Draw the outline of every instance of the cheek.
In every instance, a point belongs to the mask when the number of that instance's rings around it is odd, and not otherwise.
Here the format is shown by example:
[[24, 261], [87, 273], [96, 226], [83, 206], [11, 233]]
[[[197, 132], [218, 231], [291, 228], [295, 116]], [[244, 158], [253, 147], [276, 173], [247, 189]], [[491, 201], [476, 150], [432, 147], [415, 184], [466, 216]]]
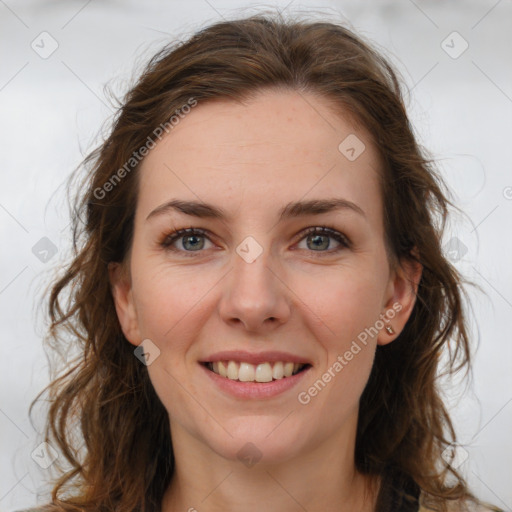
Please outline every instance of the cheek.
[[207, 301], [206, 293], [214, 286], [216, 280], [210, 279], [204, 272], [199, 276], [198, 272], [191, 269], [174, 267], [160, 261], [149, 265], [150, 258], [144, 258], [144, 267], [139, 266], [139, 272], [134, 272], [133, 281], [136, 299], [138, 320], [142, 336], [153, 341], [160, 351], [160, 356], [147, 368], [154, 390], [173, 419], [193, 429], [195, 423], [190, 419], [199, 417], [196, 422], [208, 422], [208, 414], [189, 397], [201, 395], [194, 388], [194, 383], [187, 380], [189, 368], [186, 362], [190, 357], [194, 341], [200, 337], [200, 331], [209, 316], [204, 307]]
[[305, 298], [302, 313], [303, 318], [309, 318], [309, 329], [313, 332], [317, 342], [322, 345], [324, 356], [320, 362], [319, 372], [312, 377], [305, 388], [302, 403], [313, 400], [318, 414], [326, 414], [341, 421], [348, 410], [356, 407], [370, 374], [374, 358], [376, 342], [376, 323], [379, 318], [386, 275], [382, 265], [372, 265], [367, 261], [361, 268], [353, 266], [340, 267], [335, 270], [302, 279], [301, 292]]
[[366, 265], [363, 269], [352, 266], [341, 267], [306, 277], [295, 281], [295, 287], [302, 303], [302, 315], [306, 318], [310, 318], [311, 328], [326, 345], [342, 350], [353, 339], [366, 329], [374, 326], [379, 317], [385, 285], [383, 270], [373, 265]]
[[[198, 322], [191, 322], [190, 318], [195, 317], [202, 311], [201, 304], [205, 299], [206, 292], [214, 286], [215, 281], [203, 273], [199, 275], [198, 271], [191, 268], [171, 266], [168, 262], [162, 262], [162, 257], [156, 258], [145, 258], [140, 258], [140, 262], [134, 259], [133, 272], [133, 283], [139, 324], [143, 336], [156, 340], [161, 343], [171, 339], [183, 339], [187, 328], [193, 328]], [[179, 332], [181, 336], [175, 336]]]
[[350, 417], [352, 412], [358, 409], [360, 399], [369, 377], [372, 367], [375, 352], [375, 348], [369, 345], [365, 346], [359, 343], [359, 347], [352, 346], [350, 350], [335, 354], [324, 373], [312, 383], [301, 398], [304, 401], [309, 399], [312, 406], [312, 413], [316, 417], [329, 419], [329, 423], [326, 427], [329, 432], [336, 428]]
[[323, 355], [317, 372], [311, 376], [302, 388], [297, 399], [306, 409], [310, 408], [308, 413], [317, 418], [329, 418], [329, 422], [322, 426], [318, 435], [329, 435], [349, 417], [350, 413], [358, 408], [360, 398], [370, 375], [374, 359], [376, 342], [376, 331], [372, 330], [379, 315], [379, 302], [375, 288], [358, 280], [347, 279], [330, 280], [331, 292], [316, 295], [314, 309], [322, 320], [313, 332], [318, 343], [322, 345]]

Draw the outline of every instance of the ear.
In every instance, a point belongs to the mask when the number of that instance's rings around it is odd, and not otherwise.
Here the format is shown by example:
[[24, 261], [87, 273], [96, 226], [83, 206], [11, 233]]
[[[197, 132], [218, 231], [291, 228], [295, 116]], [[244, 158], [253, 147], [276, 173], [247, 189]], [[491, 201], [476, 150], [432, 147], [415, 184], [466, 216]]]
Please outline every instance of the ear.
[[127, 340], [132, 344], [137, 346], [141, 343], [141, 339], [136, 309], [133, 298], [131, 279], [123, 264], [115, 262], [108, 263], [109, 276], [113, 298], [118, 318], [123, 332]]
[[[381, 317], [384, 321], [384, 326], [380, 331], [377, 338], [378, 345], [385, 345], [391, 342], [399, 336], [410, 316], [416, 302], [417, 291], [422, 274], [423, 266], [417, 261], [413, 259], [404, 259], [398, 264], [396, 269], [391, 271]], [[386, 326], [390, 326], [394, 332], [391, 334], [386, 330]], [[412, 253], [417, 255], [417, 251], [415, 248]]]

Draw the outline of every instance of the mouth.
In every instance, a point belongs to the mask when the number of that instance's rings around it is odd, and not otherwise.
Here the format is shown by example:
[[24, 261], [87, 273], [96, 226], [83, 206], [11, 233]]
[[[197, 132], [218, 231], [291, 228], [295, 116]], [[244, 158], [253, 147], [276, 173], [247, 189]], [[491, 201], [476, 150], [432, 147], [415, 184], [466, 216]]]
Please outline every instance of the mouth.
[[252, 364], [248, 362], [229, 360], [222, 360], [224, 361], [205, 362], [200, 363], [210, 371], [220, 376], [230, 380], [241, 382], [249, 382], [266, 383], [291, 377], [307, 370], [311, 365], [307, 363], [298, 363], [287, 361], [283, 361], [265, 362], [257, 364]]

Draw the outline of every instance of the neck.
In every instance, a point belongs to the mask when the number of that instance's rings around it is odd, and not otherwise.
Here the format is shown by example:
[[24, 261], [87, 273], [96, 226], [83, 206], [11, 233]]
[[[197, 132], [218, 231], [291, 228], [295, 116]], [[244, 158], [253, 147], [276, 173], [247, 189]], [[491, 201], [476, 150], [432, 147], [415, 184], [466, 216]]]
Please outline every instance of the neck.
[[175, 473], [162, 501], [162, 512], [224, 512], [228, 510], [243, 510], [247, 512], [280, 512], [284, 510], [317, 510], [343, 512], [373, 512], [376, 505], [379, 481], [357, 472], [354, 463], [354, 441], [341, 436], [337, 439], [322, 443], [308, 452], [279, 463], [257, 463], [249, 468], [237, 460], [229, 460], [206, 448], [199, 440], [188, 438], [186, 443], [179, 443], [183, 433], [178, 426], [171, 427], [175, 452]]

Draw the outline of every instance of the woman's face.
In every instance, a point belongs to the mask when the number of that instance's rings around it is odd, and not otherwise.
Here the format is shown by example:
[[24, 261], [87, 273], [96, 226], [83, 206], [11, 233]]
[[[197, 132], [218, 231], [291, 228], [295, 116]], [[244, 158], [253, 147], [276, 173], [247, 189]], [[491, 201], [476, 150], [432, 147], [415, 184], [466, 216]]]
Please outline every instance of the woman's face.
[[[415, 299], [406, 277], [391, 271], [384, 246], [383, 205], [378, 183], [379, 160], [367, 133], [332, 112], [322, 98], [308, 93], [266, 91], [244, 105], [229, 101], [200, 102], [146, 156], [140, 170], [140, 184], [128, 277], [123, 279], [118, 267], [111, 270], [116, 307], [125, 336], [134, 346], [144, 342], [149, 374], [154, 388], [169, 414], [173, 438], [188, 439], [229, 459], [246, 456], [270, 462], [287, 460], [328, 443], [341, 442], [355, 433], [359, 400], [369, 376], [377, 344], [385, 344], [395, 339], [407, 320]], [[172, 240], [170, 233], [190, 227], [201, 231], [185, 233]], [[306, 365], [296, 376], [283, 376], [283, 372], [299, 368]], [[322, 201], [338, 201], [338, 207], [319, 207]], [[391, 325], [397, 334], [388, 334], [383, 325]], [[172, 207], [170, 201], [179, 201], [182, 207]]]

